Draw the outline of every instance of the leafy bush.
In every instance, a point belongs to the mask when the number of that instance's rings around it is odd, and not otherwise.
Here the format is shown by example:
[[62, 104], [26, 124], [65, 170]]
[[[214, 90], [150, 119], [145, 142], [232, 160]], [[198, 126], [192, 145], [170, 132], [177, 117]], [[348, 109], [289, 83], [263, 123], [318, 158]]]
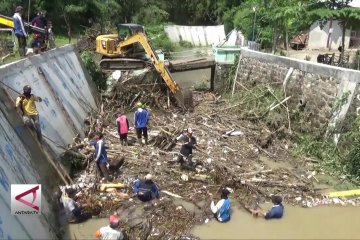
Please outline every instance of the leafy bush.
[[174, 51], [175, 47], [175, 44], [171, 42], [169, 38], [167, 36], [164, 30], [164, 26], [162, 25], [157, 25], [155, 26], [147, 26], [146, 29], [146, 33], [151, 42], [152, 45], [154, 49], [162, 49], [163, 52], [167, 52]]
[[185, 48], [189, 48], [193, 47], [192, 43], [187, 41], [181, 40], [179, 43], [180, 46]]
[[81, 58], [85, 66], [85, 67], [88, 71], [90, 76], [95, 83], [96, 85], [99, 90], [105, 90], [106, 88], [106, 78], [104, 74], [101, 70], [100, 68], [95, 62], [93, 58], [93, 53], [92, 53], [88, 51], [84, 51], [81, 55]]

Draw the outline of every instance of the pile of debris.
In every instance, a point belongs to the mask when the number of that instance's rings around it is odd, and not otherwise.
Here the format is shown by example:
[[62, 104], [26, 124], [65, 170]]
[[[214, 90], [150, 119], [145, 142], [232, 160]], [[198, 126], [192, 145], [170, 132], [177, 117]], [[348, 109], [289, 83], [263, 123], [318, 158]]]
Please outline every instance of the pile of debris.
[[102, 29], [100, 25], [98, 24], [94, 24], [91, 28], [87, 28], [85, 31], [85, 32], [77, 41], [77, 42], [76, 46], [80, 53], [84, 51], [90, 51], [95, 52], [96, 48], [96, 38], [100, 35], [102, 34]]
[[[321, 198], [309, 198], [309, 197], [301, 202], [303, 207], [309, 208], [318, 206], [331, 205], [350, 206], [360, 206], [360, 197], [350, 198], [343, 198], [337, 197], [331, 198], [324, 196]], [[300, 197], [298, 200], [301, 201]]]
[[[231, 198], [247, 210], [259, 197], [263, 202], [273, 194], [280, 194], [287, 204], [302, 204], [297, 199], [315, 198], [320, 196], [314, 189], [305, 163], [299, 161], [292, 167], [280, 162], [274, 167], [260, 156], [265, 156], [268, 161], [276, 161], [287, 156], [285, 147], [277, 147], [288, 144], [277, 139], [277, 134], [284, 134], [285, 130], [272, 131], [265, 125], [239, 119], [232, 111], [227, 101], [210, 93], [200, 93], [195, 95], [195, 111], [191, 113], [176, 113], [168, 105], [167, 96], [154, 90], [148, 95], [139, 93], [146, 90], [134, 86], [128, 95], [129, 88], [118, 88], [112, 98], [105, 98], [99, 114], [86, 118], [87, 135], [85, 139], [76, 138], [73, 145], [69, 146], [70, 155], [80, 158], [84, 170], [77, 175], [74, 186], [84, 196], [83, 200], [94, 215], [104, 217], [117, 210], [122, 220], [122, 225], [131, 239], [178, 239], [186, 236], [191, 238], [190, 232], [193, 225], [205, 223], [213, 216], [209, 208], [212, 196], [217, 197], [220, 189], [227, 187], [233, 190]], [[129, 139], [130, 146], [121, 146], [115, 125], [115, 113], [120, 109], [129, 111], [131, 105], [140, 100], [156, 108], [151, 111], [151, 121], [149, 129], [149, 144], [145, 146], [137, 145], [134, 129], [130, 128]], [[97, 176], [95, 164], [92, 158], [93, 149], [87, 143], [94, 131], [101, 131], [105, 134], [110, 164], [115, 163], [120, 167], [112, 172], [114, 179], [112, 184], [102, 184]], [[180, 147], [175, 138], [188, 127], [192, 127], [199, 146], [194, 152], [193, 160], [197, 163], [196, 171], [181, 170], [175, 160]], [[135, 179], [141, 178], [150, 172], [161, 190], [161, 199], [145, 205], [132, 197], [132, 186]], [[154, 85], [150, 88], [160, 87]], [[130, 125], [132, 120], [129, 116]]]

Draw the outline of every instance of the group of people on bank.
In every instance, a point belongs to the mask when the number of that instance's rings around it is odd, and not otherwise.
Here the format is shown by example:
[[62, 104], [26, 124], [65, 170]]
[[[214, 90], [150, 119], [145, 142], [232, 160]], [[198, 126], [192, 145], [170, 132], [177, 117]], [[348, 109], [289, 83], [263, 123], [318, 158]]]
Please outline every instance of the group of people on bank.
[[[45, 51], [47, 47], [46, 42], [48, 38], [48, 34], [52, 32], [52, 25], [50, 21], [47, 21], [45, 11], [38, 11], [37, 15], [34, 17], [30, 23], [33, 26], [37, 28], [42, 29], [42, 33], [38, 32], [34, 32], [32, 41], [28, 50], [32, 50], [32, 53], [38, 54], [37, 53]], [[13, 16], [14, 28], [14, 33], [18, 40], [18, 49], [20, 57], [24, 57], [30, 53], [30, 51], [26, 51], [27, 45], [27, 41], [29, 34], [25, 29], [25, 25], [23, 20], [24, 10], [23, 6], [18, 6], [15, 8], [15, 12]]]
[[[27, 85], [23, 89], [23, 94], [16, 99], [16, 105], [23, 117], [24, 123], [34, 129], [39, 139], [42, 140], [39, 118], [39, 114], [36, 108], [35, 102], [42, 102], [41, 97], [31, 94], [31, 87]], [[187, 128], [181, 135], [176, 138], [176, 141], [181, 142], [180, 150], [177, 161], [183, 169], [190, 170], [195, 170], [195, 165], [192, 159], [193, 150], [198, 148], [196, 139], [191, 128]], [[84, 209], [85, 205], [81, 205], [76, 202], [78, 197], [73, 189], [66, 189], [60, 198], [70, 222], [81, 222], [91, 217]], [[133, 184], [133, 190], [134, 194], [140, 201], [145, 202], [160, 198], [160, 189], [153, 180], [153, 176], [149, 173], [142, 178], [136, 180]], [[111, 181], [108, 171], [108, 161], [104, 138], [102, 132], [96, 132], [90, 143], [95, 149], [94, 158], [103, 181]], [[148, 144], [148, 126], [150, 119], [150, 113], [142, 103], [138, 103], [137, 108], [134, 114], [134, 126], [139, 145]], [[223, 223], [230, 221], [231, 211], [230, 191], [225, 187], [221, 192], [220, 200], [216, 203], [212, 200], [210, 206], [212, 212], [216, 220]], [[273, 195], [271, 198], [273, 206], [269, 211], [265, 211], [260, 208], [250, 210], [254, 216], [260, 216], [268, 219], [281, 218], [284, 212], [284, 208], [281, 196]], [[111, 215], [109, 221], [109, 226], [104, 227], [97, 231], [96, 236], [100, 239], [123, 239], [124, 235], [119, 229], [119, 218], [115, 215]], [[125, 114], [122, 113], [117, 115], [116, 124], [121, 144], [128, 145], [129, 122]], [[144, 143], [141, 139], [144, 138]]]

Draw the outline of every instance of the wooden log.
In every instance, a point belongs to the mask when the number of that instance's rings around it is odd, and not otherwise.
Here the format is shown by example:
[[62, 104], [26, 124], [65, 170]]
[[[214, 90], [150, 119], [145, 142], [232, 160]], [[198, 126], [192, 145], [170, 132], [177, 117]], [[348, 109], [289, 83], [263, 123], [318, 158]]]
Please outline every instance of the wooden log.
[[178, 195], [165, 190], [161, 190], [161, 192], [173, 197], [178, 198], [182, 198], [182, 197]]
[[239, 174], [239, 176], [248, 176], [255, 175], [260, 173], [264, 174], [265, 173], [269, 173], [273, 171], [274, 170], [269, 169], [271, 170], [262, 170], [251, 172]]

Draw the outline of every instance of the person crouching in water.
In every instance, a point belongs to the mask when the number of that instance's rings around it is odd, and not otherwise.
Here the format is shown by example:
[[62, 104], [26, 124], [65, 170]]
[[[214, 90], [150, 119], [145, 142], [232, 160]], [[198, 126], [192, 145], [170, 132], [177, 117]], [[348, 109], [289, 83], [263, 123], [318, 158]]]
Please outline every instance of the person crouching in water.
[[151, 200], [155, 198], [159, 198], [160, 197], [159, 190], [157, 186], [152, 180], [152, 176], [151, 174], [147, 174], [144, 180], [141, 180], [137, 179], [134, 183], [134, 192], [140, 201], [141, 200], [142, 202], [146, 202]]
[[62, 194], [61, 201], [64, 207], [69, 224], [70, 223], [79, 223], [85, 221], [90, 218], [92, 217], [90, 213], [86, 212], [83, 207], [87, 206], [85, 204], [81, 205], [76, 202], [76, 194], [75, 190], [71, 188], [67, 188]]
[[230, 211], [231, 203], [228, 197], [228, 196], [230, 193], [230, 191], [225, 188], [226, 189], [222, 189], [221, 194], [221, 200], [215, 205], [213, 200], [211, 203], [211, 210], [214, 214], [214, 217], [220, 222], [224, 223], [229, 221], [230, 219]]
[[273, 207], [268, 211], [263, 211], [262, 209], [252, 210], [251, 211], [254, 216], [261, 216], [268, 220], [269, 219], [278, 219], [282, 218], [284, 211], [284, 207], [282, 203], [282, 197], [277, 195], [272, 195], [271, 198], [273, 205]]
[[120, 137], [120, 141], [122, 145], [128, 145], [127, 137], [129, 128], [129, 123], [127, 118], [125, 114], [118, 114], [118, 118], [116, 120], [117, 127], [119, 136]]

